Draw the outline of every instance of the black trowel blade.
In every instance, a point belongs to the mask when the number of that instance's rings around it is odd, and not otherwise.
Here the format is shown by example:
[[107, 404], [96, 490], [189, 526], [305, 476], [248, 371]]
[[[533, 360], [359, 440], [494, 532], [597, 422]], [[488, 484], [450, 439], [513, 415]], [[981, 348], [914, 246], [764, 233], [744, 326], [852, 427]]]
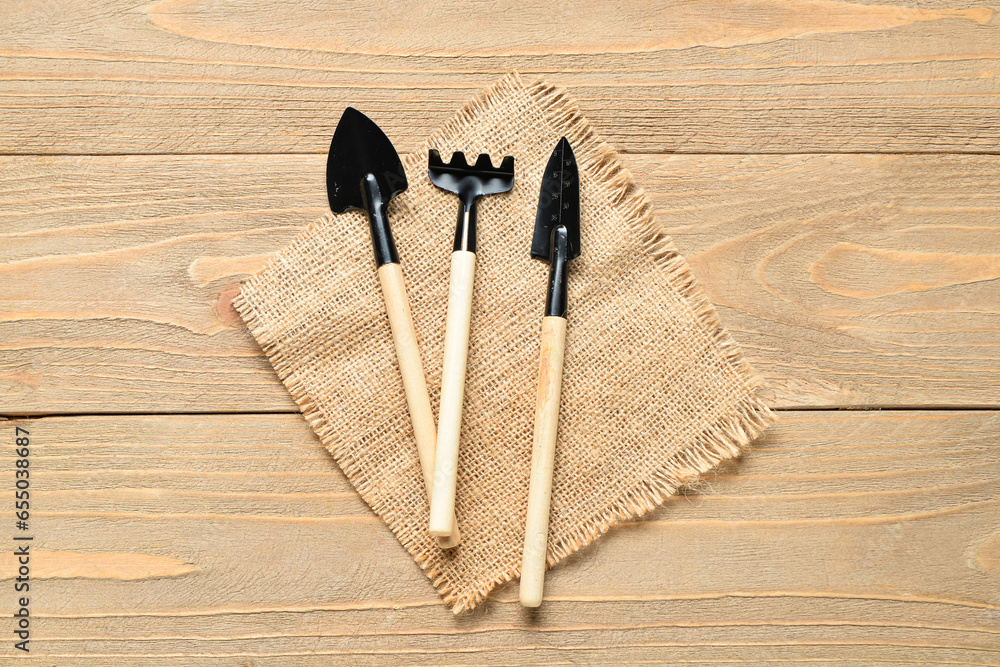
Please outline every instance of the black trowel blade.
[[567, 231], [568, 246], [566, 259], [570, 260], [580, 256], [580, 197], [578, 168], [574, 153], [567, 139], [563, 137], [558, 143], [553, 152], [544, 171], [536, 216], [536, 220], [531, 249], [531, 256], [546, 261], [550, 260], [551, 230], [563, 225]]
[[366, 209], [361, 184], [368, 174], [372, 174], [378, 183], [383, 199], [387, 201], [404, 191], [408, 185], [403, 166], [395, 149], [387, 137], [375, 123], [356, 109], [349, 107], [343, 112], [332, 139], [327, 165], [327, 186], [330, 208], [335, 214], [354, 209]]

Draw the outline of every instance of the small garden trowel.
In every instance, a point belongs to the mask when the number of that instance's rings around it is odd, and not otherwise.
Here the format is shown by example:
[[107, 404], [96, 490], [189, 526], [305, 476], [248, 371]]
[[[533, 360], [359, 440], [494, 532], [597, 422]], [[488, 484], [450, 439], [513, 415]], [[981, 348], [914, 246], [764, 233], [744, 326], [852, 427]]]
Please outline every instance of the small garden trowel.
[[555, 450], [558, 428], [567, 322], [567, 263], [580, 255], [580, 197], [578, 167], [570, 143], [563, 137], [558, 143], [549, 160], [543, 175], [530, 256], [549, 263], [549, 277], [544, 317], [542, 321], [539, 370], [525, 535], [519, 594], [521, 604], [526, 607], [538, 607], [542, 601], [549, 521], [549, 513]]
[[459, 442], [471, 319], [477, 243], [477, 224], [476, 205], [481, 196], [510, 191], [514, 182], [514, 157], [506, 156], [499, 167], [494, 167], [488, 155], [480, 154], [474, 166], [469, 166], [463, 152], [455, 152], [447, 165], [443, 163], [437, 150], [430, 149], [428, 161], [428, 174], [431, 181], [440, 188], [458, 195], [460, 202], [451, 265], [445, 336], [437, 446], [429, 531], [434, 536], [447, 535], [454, 515]]
[[[364, 210], [368, 216], [378, 275], [392, 333], [406, 400], [415, 436], [424, 481], [429, 499], [432, 495], [436, 439], [436, 431], [424, 373], [397, 251], [388, 220], [389, 202], [408, 187], [405, 171], [396, 151], [387, 137], [375, 123], [355, 109], [348, 107], [343, 113], [332, 140], [327, 165], [327, 185], [330, 207], [335, 214], [353, 210]], [[438, 545], [445, 549], [458, 545], [459, 533], [452, 514], [447, 522], [447, 529], [438, 532]]]

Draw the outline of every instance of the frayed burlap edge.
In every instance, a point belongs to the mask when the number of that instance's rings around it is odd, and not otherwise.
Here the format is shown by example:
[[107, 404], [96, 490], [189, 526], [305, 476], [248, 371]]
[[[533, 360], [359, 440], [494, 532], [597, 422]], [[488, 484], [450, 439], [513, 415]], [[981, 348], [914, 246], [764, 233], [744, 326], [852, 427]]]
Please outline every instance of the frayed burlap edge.
[[[539, 80], [525, 87], [519, 74], [514, 71], [479, 94], [441, 127], [440, 134], [455, 132], [480, 109], [508, 93], [524, 89], [533, 97], [555, 130], [571, 141], [581, 171], [606, 182], [613, 193], [613, 203], [622, 207], [624, 216], [632, 220], [632, 227], [657, 268], [666, 272], [668, 283], [687, 299], [698, 323], [705, 328], [751, 392], [750, 397], [740, 402], [733, 412], [720, 419], [683, 450], [663, 462], [650, 479], [625, 491], [604, 512], [581, 524], [562, 539], [550, 544], [547, 565], [551, 567], [608, 531], [614, 524], [644, 515], [724, 461], [738, 457], [776, 418], [755, 390], [763, 383], [719, 319], [718, 313], [698, 285], [689, 266], [671, 241], [656, 225], [651, 203], [611, 146], [597, 137], [590, 125], [563, 90]], [[309, 424], [327, 449], [333, 454], [336, 435], [315, 404], [306, 394], [283, 351], [240, 292], [232, 303], [261, 347]], [[519, 577], [517, 568], [480, 583], [476, 589], [460, 593], [444, 581], [442, 572], [418, 555], [415, 560], [456, 615], [479, 605], [496, 586]], [[336, 459], [368, 505], [382, 518], [411, 555], [415, 546], [401, 535], [391, 518], [392, 510], [369, 493], [371, 483], [364, 471], [350, 455]], [[269, 261], [269, 266], [295, 251], [306, 234], [301, 235]], [[331, 222], [334, 215], [328, 212], [307, 227], [307, 231]], [[404, 160], [409, 172], [415, 165], [412, 158]]]

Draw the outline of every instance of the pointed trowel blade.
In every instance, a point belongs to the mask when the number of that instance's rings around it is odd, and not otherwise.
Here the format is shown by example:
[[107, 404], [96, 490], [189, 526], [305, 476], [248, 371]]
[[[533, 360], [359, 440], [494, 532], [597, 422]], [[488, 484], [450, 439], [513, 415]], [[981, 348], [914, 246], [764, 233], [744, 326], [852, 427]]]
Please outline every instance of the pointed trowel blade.
[[334, 214], [354, 209], [365, 209], [362, 185], [367, 175], [372, 174], [378, 184], [382, 199], [387, 202], [405, 190], [408, 185], [403, 166], [396, 151], [384, 132], [369, 118], [354, 108], [348, 107], [344, 111], [335, 131], [331, 144], [327, 165], [327, 185], [329, 204]]
[[567, 260], [580, 256], [580, 200], [578, 167], [572, 148], [564, 136], [557, 144], [546, 166], [542, 181], [530, 256], [548, 261], [550, 257], [551, 233], [557, 226], [563, 226], [567, 229], [568, 243]]

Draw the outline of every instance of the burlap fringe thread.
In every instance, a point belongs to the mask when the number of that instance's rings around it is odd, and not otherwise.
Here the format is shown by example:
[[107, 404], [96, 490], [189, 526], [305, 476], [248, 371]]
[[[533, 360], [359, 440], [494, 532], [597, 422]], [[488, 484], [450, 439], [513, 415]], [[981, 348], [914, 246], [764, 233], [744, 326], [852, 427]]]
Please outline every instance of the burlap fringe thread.
[[[494, 99], [524, 87], [574, 146], [581, 170], [607, 182], [613, 190], [616, 204], [635, 220], [633, 229], [658, 268], [665, 272], [671, 285], [692, 304], [698, 322], [706, 329], [752, 391], [763, 383], [747, 362], [742, 351], [722, 325], [714, 307], [699, 287], [688, 265], [669, 238], [657, 228], [650, 201], [608, 144], [598, 139], [576, 105], [560, 89], [539, 80], [525, 87], [518, 73], [513, 72], [481, 93], [441, 128], [444, 133], [454, 129]], [[690, 447], [663, 462], [651, 479], [626, 491], [603, 514], [571, 531], [565, 538], [549, 544], [549, 568], [607, 532], [614, 524], [642, 516], [722, 462], [736, 457], [776, 419], [774, 413], [755, 395], [711, 429], [703, 432]], [[325, 444], [336, 436], [291, 370], [290, 363], [240, 293], [233, 302], [254, 338], [258, 341], [314, 431]], [[456, 614], [477, 606], [495, 586], [515, 578], [520, 573], [510, 572], [468, 594], [461, 595], [441, 577], [441, 571], [421, 558], [415, 559]], [[352, 479], [358, 491], [367, 501], [370, 481], [353, 459], [345, 458], [339, 461], [342, 470]], [[388, 516], [393, 510], [377, 502], [371, 508], [381, 516]], [[333, 216], [328, 212], [322, 220], [329, 222]], [[271, 261], [282, 262], [282, 252]], [[412, 554], [414, 544], [403, 544]]]

